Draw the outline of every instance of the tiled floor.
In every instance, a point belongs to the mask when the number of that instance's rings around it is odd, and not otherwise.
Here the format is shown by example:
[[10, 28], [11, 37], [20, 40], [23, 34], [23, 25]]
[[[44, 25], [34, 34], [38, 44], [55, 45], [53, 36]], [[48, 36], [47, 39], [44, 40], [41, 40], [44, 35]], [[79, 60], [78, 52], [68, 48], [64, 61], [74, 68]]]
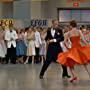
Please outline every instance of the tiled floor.
[[[56, 64], [51, 64], [51, 66], [50, 66], [45, 74], [44, 79], [42, 80], [40, 80], [38, 76], [39, 76], [39, 73], [41, 68], [41, 64], [37, 64], [23, 65], [17, 64], [19, 65], [13, 65], [7, 64], [9, 65], [0, 65], [0, 90], [90, 90], [90, 78], [85, 70], [83, 66], [77, 67], [75, 68], [77, 73], [78, 73], [79, 79], [79, 80], [73, 83], [73, 84], [68, 81], [70, 80], [66, 80], [62, 79], [61, 74], [62, 74], [62, 70], [60, 65]], [[89, 68], [90, 68], [89, 64], [88, 67]]]

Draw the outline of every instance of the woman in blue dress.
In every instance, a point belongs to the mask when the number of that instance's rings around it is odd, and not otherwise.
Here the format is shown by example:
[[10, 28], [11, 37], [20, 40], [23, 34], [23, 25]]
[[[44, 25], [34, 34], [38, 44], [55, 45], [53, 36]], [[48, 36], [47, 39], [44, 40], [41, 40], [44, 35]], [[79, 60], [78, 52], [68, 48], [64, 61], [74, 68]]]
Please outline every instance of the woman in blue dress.
[[23, 30], [18, 29], [17, 31], [18, 37], [17, 41], [15, 42], [17, 43], [16, 46], [16, 53], [18, 60], [18, 62], [23, 63], [23, 56], [27, 55], [26, 54], [26, 45], [24, 41], [24, 34]]

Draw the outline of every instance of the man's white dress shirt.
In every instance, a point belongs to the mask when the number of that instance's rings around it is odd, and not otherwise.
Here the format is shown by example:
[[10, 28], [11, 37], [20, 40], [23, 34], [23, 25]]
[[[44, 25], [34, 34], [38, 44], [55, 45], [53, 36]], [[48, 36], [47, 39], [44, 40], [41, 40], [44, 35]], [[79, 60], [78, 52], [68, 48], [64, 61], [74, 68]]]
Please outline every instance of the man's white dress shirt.
[[[53, 38], [55, 35], [55, 31], [52, 27], [51, 30], [51, 34]], [[56, 41], [56, 39], [52, 39], [54, 40], [55, 43]]]

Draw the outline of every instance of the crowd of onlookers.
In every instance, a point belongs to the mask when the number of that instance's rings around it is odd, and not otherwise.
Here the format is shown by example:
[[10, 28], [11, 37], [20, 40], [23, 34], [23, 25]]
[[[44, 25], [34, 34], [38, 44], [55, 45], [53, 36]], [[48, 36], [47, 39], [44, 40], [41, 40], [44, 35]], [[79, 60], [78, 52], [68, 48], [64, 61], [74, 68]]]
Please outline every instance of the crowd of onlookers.
[[1, 25], [0, 27], [0, 62], [3, 63], [7, 64], [8, 63], [16, 64], [17, 63], [25, 64], [30, 63], [39, 63], [44, 61], [45, 60], [46, 52], [46, 45], [45, 38], [47, 30], [47, 28], [37, 27], [28, 27], [24, 29], [19, 29], [21, 28], [15, 29], [12, 27], [7, 28], [9, 29], [3, 29]]
[[[10, 63], [14, 64], [19, 63], [23, 64], [32, 63], [38, 63], [42, 62], [42, 64], [45, 60], [46, 56], [47, 45], [46, 44], [45, 38], [47, 34], [47, 28], [37, 27], [28, 27], [24, 29], [19, 28], [17, 29], [16, 29], [12, 27], [7, 28], [9, 29], [4, 29], [1, 25], [0, 28], [0, 63], [5, 64]], [[79, 30], [81, 30], [85, 39], [86, 39], [89, 44], [90, 44], [90, 28], [87, 28], [83, 25], [82, 25]], [[64, 33], [69, 31], [70, 29], [70, 27], [65, 27], [63, 31], [64, 31]], [[81, 44], [84, 45], [82, 41], [81, 40]]]

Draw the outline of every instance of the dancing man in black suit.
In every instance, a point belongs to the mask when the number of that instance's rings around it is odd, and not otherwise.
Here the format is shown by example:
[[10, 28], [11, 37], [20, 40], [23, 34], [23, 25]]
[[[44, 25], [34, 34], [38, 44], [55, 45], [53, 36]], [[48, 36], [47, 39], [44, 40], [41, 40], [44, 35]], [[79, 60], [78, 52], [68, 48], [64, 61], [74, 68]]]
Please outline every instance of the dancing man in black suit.
[[[56, 61], [57, 59], [58, 53], [62, 52], [62, 49], [60, 45], [60, 42], [64, 40], [64, 37], [62, 31], [59, 27], [59, 23], [58, 20], [52, 20], [52, 27], [48, 29], [46, 38], [45, 39], [48, 45], [46, 57], [46, 60], [43, 65], [41, 70], [40, 74], [39, 78], [40, 76], [40, 79], [43, 79], [43, 76], [48, 67], [51, 63], [52, 61]], [[66, 67], [62, 65], [63, 72], [62, 77], [64, 78], [65, 77], [70, 78], [70, 76], [69, 76], [67, 71], [67, 67]]]

